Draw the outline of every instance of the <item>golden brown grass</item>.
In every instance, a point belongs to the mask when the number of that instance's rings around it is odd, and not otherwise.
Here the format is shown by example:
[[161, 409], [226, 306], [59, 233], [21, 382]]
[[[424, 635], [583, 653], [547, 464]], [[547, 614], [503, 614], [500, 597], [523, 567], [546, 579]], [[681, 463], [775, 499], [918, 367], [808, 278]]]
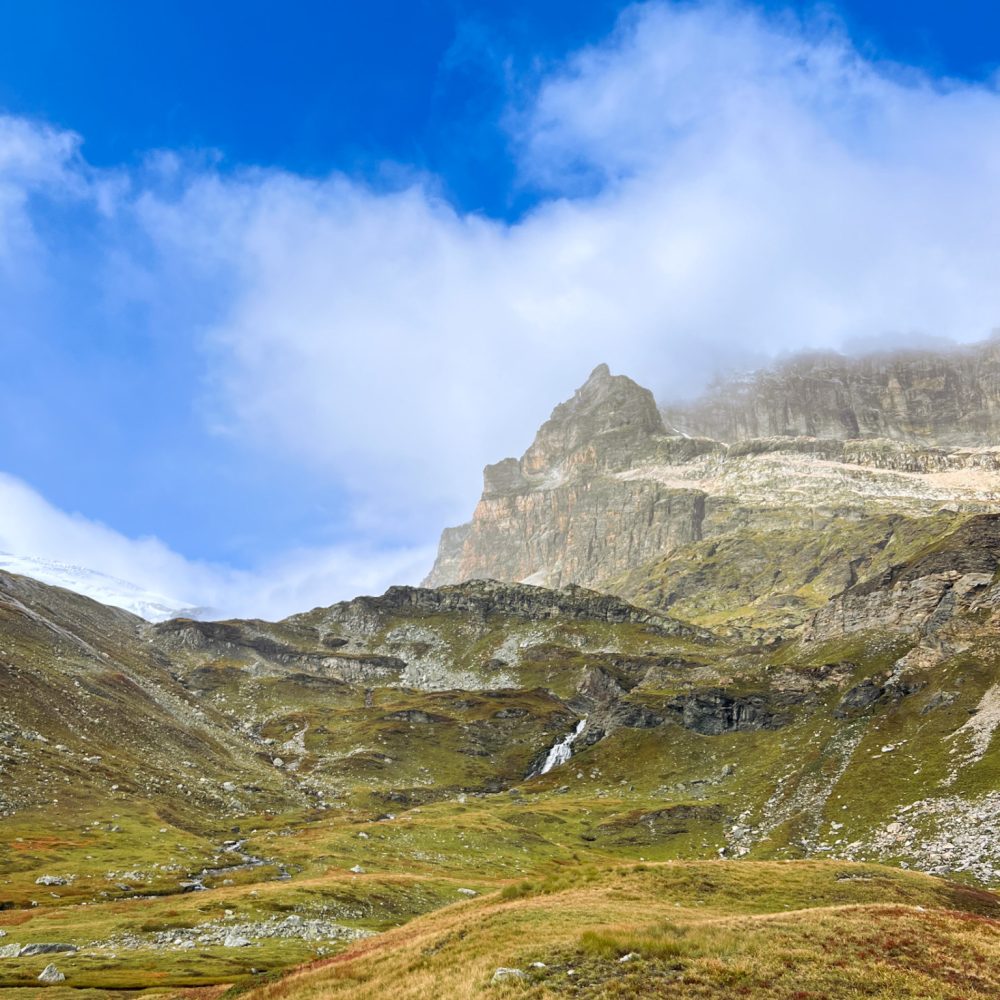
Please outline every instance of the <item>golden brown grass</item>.
[[[495, 997], [552, 998], [563, 996], [624, 999], [656, 996], [718, 1000], [744, 996], [772, 1000], [820, 1000], [824, 998], [983, 1000], [1000, 996], [1000, 921], [1000, 905], [991, 894], [954, 887], [924, 876], [867, 866], [807, 863], [708, 863], [625, 866], [601, 872], [580, 872], [579, 884], [524, 886], [513, 899], [499, 893], [446, 908], [363, 943], [329, 961], [314, 964], [245, 994], [249, 1000], [361, 1000]], [[498, 966], [524, 969], [526, 980], [493, 985], [490, 980]], [[630, 952], [638, 955], [624, 963], [618, 960]]]

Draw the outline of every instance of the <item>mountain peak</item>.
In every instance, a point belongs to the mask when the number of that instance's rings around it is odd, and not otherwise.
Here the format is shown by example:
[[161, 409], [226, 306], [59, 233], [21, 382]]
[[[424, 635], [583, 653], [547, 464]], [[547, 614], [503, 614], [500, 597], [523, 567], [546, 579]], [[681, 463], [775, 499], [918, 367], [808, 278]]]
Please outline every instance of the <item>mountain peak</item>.
[[552, 469], [583, 446], [598, 438], [612, 434], [621, 439], [621, 447], [627, 450], [653, 435], [665, 433], [664, 425], [652, 393], [626, 376], [612, 375], [607, 364], [599, 364], [572, 397], [555, 408], [550, 418], [539, 430], [533, 443], [521, 460], [522, 471], [528, 475], [542, 474]]

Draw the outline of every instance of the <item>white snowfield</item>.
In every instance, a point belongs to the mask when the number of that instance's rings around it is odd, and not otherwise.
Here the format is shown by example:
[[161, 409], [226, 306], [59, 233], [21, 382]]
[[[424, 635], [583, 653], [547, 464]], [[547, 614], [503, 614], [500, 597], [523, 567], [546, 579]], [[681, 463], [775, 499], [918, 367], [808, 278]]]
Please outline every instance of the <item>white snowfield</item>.
[[41, 582], [70, 590], [102, 603], [124, 609], [153, 623], [177, 617], [202, 617], [206, 611], [177, 599], [148, 591], [132, 583], [87, 568], [39, 558], [20, 556], [0, 552], [0, 570], [33, 578]]

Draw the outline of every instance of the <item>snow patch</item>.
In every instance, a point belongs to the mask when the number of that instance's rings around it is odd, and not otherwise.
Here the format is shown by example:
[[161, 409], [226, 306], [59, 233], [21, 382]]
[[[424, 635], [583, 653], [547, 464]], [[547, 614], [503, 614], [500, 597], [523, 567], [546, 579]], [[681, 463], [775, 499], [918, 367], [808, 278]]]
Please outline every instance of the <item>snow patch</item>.
[[0, 570], [29, 577], [44, 583], [70, 590], [104, 604], [123, 609], [152, 622], [178, 617], [200, 617], [206, 615], [206, 609], [195, 608], [180, 600], [145, 590], [135, 584], [83, 567], [39, 558], [0, 553]]

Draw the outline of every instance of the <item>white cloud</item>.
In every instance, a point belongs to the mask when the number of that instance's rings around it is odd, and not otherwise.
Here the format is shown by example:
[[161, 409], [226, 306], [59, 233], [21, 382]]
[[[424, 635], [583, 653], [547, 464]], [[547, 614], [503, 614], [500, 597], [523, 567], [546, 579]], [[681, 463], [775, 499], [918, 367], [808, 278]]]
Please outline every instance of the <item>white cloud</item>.
[[[249, 572], [185, 559], [155, 538], [129, 538], [100, 523], [58, 509], [17, 478], [0, 473], [0, 566], [77, 590], [102, 601], [135, 610], [139, 602], [152, 600], [175, 609], [198, 607], [211, 610], [212, 617], [249, 616], [276, 618], [364, 593], [382, 593], [391, 583], [414, 582], [432, 557], [430, 550], [417, 548], [378, 551], [360, 544], [291, 552]], [[4, 559], [5, 554], [58, 563], [54, 566]], [[117, 579], [145, 591], [139, 595], [115, 585]], [[77, 568], [102, 574], [115, 580], [91, 578], [89, 573], [71, 572]]]
[[743, 6], [651, 4], [629, 10], [611, 40], [577, 55], [543, 81], [531, 104], [512, 118], [524, 175], [553, 194], [514, 225], [459, 213], [439, 199], [427, 179], [389, 194], [340, 177], [316, 182], [275, 173], [196, 178], [180, 202], [147, 204], [149, 228], [180, 252], [187, 246], [239, 277], [226, 317], [211, 330], [220, 416], [230, 430], [330, 468], [358, 494], [359, 509], [420, 531], [470, 508], [482, 463], [524, 448], [538, 422], [602, 359], [666, 394], [688, 390], [722, 359], [911, 331], [968, 340], [984, 336], [1000, 319], [1000, 96], [987, 86], [937, 82], [864, 60], [834, 26], [769, 19]]
[[39, 252], [28, 200], [34, 193], [45, 191], [60, 196], [66, 193], [75, 197], [85, 185], [74, 166], [80, 167], [77, 159], [78, 139], [74, 134], [45, 127], [11, 116], [0, 116], [0, 276], [13, 278], [22, 272], [21, 262]]
[[[607, 42], [577, 54], [543, 78], [530, 100], [508, 116], [522, 176], [549, 194], [514, 224], [461, 213], [439, 196], [434, 178], [416, 177], [392, 192], [337, 175], [314, 181], [278, 171], [219, 171], [209, 159], [192, 164], [165, 153], [125, 182], [87, 169], [72, 136], [44, 130], [25, 138], [10, 121], [4, 126], [25, 152], [0, 156], [0, 182], [26, 174], [92, 199], [122, 225], [108, 229], [109, 294], [147, 296], [212, 288], [213, 313], [199, 335], [207, 369], [206, 404], [214, 429], [262, 452], [281, 450], [353, 496], [353, 522], [363, 550], [290, 556], [273, 601], [312, 600], [302, 574], [311, 561], [340, 580], [360, 581], [374, 553], [407, 538], [424, 547], [442, 524], [468, 516], [484, 463], [524, 449], [540, 421], [602, 360], [666, 395], [689, 392], [720, 366], [801, 346], [833, 346], [892, 335], [978, 339], [1000, 323], [1000, 98], [994, 86], [935, 80], [861, 57], [835, 24], [770, 18], [743, 5], [646, 3], [629, 10]], [[148, 560], [167, 581], [192, 579], [191, 599], [217, 585], [239, 594], [243, 578], [176, 563], [155, 543], [127, 542], [128, 559]], [[375, 569], [403, 573], [408, 552], [373, 557]], [[156, 253], [131, 255], [138, 239]]]

